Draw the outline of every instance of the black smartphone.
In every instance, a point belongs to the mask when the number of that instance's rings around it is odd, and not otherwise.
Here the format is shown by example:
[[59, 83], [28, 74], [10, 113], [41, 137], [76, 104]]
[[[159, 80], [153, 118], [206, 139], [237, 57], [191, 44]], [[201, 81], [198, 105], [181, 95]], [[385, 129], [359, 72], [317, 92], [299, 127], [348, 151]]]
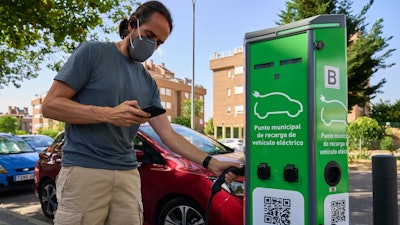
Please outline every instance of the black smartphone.
[[142, 110], [151, 114], [150, 118], [151, 117], [154, 117], [164, 113], [166, 112], [166, 110], [162, 108], [154, 106], [151, 106], [147, 107], [142, 109]]

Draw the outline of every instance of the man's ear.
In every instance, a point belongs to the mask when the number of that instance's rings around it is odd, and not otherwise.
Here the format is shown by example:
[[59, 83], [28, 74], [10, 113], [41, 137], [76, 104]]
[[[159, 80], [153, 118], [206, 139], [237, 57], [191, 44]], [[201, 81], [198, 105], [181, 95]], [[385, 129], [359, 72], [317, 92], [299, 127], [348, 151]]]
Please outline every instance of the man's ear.
[[137, 21], [136, 17], [132, 17], [132, 18], [129, 23], [131, 28], [137, 28]]

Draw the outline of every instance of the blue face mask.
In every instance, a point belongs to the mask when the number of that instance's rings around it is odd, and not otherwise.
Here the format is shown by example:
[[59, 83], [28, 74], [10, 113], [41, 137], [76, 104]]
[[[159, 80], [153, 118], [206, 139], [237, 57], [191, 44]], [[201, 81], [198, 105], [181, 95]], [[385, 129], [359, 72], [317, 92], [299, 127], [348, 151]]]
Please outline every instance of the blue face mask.
[[130, 40], [129, 55], [132, 61], [143, 62], [149, 58], [154, 52], [155, 51], [157, 46], [157, 42], [151, 39], [146, 37], [142, 37], [140, 34], [139, 25], [139, 21], [137, 18], [137, 25], [138, 37], [136, 37], [132, 42], [132, 38], [130, 34]]

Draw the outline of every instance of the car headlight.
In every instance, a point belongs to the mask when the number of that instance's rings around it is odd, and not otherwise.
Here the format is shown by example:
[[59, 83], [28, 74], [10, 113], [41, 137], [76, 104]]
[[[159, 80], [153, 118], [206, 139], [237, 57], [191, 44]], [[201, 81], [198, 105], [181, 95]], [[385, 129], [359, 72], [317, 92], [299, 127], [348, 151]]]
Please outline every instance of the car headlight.
[[8, 173], [8, 172], [0, 163], [0, 174], [4, 174]]

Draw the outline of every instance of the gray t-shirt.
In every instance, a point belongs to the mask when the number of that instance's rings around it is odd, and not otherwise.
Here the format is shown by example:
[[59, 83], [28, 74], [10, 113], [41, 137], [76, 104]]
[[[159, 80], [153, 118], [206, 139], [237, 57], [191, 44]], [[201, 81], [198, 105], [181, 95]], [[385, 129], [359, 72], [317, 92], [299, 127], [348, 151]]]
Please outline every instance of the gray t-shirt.
[[[73, 53], [59, 72], [54, 79], [64, 82], [78, 93], [71, 100], [88, 105], [114, 107], [127, 100], [137, 100], [141, 108], [153, 105], [161, 107], [159, 92], [157, 85], [155, 81], [139, 62], [132, 62], [119, 51], [114, 43], [108, 42], [97, 42], [91, 41], [82, 43]], [[127, 127], [120, 127], [105, 123], [99, 123], [97, 124], [65, 124], [65, 143], [63, 147], [63, 153], [62, 166], [78, 166], [94, 168], [117, 170], [125, 170], [135, 168], [139, 165], [134, 153], [132, 144], [139, 126], [135, 125]]]

